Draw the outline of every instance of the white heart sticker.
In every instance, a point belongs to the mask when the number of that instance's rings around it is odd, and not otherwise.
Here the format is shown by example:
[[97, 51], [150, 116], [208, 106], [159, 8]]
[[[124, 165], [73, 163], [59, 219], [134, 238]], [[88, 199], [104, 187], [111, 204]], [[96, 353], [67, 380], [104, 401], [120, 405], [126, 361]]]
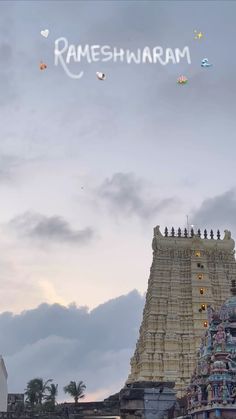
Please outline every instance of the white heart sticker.
[[47, 29], [41, 31], [41, 35], [46, 38], [47, 38], [49, 34], [49, 30]]

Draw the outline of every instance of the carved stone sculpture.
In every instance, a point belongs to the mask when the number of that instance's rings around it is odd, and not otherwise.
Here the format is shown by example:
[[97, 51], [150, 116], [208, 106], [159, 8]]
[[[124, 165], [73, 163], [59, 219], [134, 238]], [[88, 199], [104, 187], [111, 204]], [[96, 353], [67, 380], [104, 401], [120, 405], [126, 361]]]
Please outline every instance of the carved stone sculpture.
[[213, 398], [213, 392], [212, 385], [209, 383], [206, 388], [207, 392], [207, 400], [209, 404], [212, 400]]
[[218, 328], [216, 335], [214, 337], [214, 346], [217, 350], [217, 346], [220, 344], [222, 352], [225, 348], [226, 336], [225, 330], [224, 332], [224, 327], [221, 325], [219, 325]]

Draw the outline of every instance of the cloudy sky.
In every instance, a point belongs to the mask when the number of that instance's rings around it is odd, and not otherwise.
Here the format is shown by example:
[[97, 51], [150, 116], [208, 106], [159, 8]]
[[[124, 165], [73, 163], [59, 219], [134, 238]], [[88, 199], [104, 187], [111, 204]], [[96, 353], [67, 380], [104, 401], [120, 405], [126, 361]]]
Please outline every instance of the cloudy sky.
[[[85, 379], [90, 398], [100, 398], [119, 388], [127, 377], [129, 360], [135, 346], [152, 257], [151, 244], [154, 225], [185, 227], [187, 213], [191, 223], [200, 228], [229, 228], [236, 237], [236, 197], [235, 134], [236, 60], [234, 52], [236, 3], [231, 1], [168, 1], [95, 1], [2, 1], [0, 5], [0, 194], [1, 200], [0, 229], [0, 351], [5, 357], [9, 374], [9, 391], [23, 391], [26, 380], [42, 372], [45, 378], [53, 376], [60, 385], [71, 379]], [[178, 64], [135, 64], [104, 62], [71, 64], [70, 69], [76, 72], [84, 70], [84, 76], [78, 80], [70, 79], [61, 66], [54, 66], [54, 40], [65, 36], [70, 44], [106, 45], [133, 50], [146, 47], [181, 48], [190, 47], [191, 65], [184, 59]], [[188, 78], [188, 84], [180, 86], [175, 81], [182, 74]], [[201, 60], [206, 57], [214, 66], [202, 69]], [[103, 71], [107, 76], [105, 81], [98, 81], [96, 71]], [[120, 318], [126, 330], [120, 329], [119, 340], [116, 331]], [[194, 39], [195, 30], [203, 32], [203, 39]], [[40, 33], [44, 29], [49, 29], [49, 38], [44, 38]], [[42, 60], [48, 68], [41, 72], [39, 65]]]

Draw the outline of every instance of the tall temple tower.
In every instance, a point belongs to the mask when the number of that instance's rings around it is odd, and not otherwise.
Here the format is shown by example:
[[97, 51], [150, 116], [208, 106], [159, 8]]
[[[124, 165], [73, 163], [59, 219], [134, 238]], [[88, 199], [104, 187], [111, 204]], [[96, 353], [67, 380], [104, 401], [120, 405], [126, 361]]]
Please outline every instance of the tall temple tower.
[[186, 228], [183, 233], [179, 228], [176, 235], [173, 227], [169, 236], [167, 227], [163, 235], [158, 226], [154, 228], [154, 237], [152, 242], [153, 258], [148, 285], [142, 323], [140, 329], [140, 333], [135, 352], [131, 360], [131, 372], [127, 380], [127, 384], [143, 381], [164, 382], [176, 382], [175, 387], [180, 396], [189, 383], [192, 372], [196, 364], [196, 353], [199, 348], [202, 335], [204, 331], [208, 326], [207, 315], [207, 306], [211, 305], [217, 310], [230, 295], [231, 279], [235, 277], [236, 271], [236, 264], [234, 256], [234, 242], [229, 231], [225, 230], [224, 238], [220, 240], [220, 233], [218, 229], [216, 240], [212, 230], [208, 239], [206, 229], [202, 239], [200, 230], [195, 234], [192, 228], [189, 234]]

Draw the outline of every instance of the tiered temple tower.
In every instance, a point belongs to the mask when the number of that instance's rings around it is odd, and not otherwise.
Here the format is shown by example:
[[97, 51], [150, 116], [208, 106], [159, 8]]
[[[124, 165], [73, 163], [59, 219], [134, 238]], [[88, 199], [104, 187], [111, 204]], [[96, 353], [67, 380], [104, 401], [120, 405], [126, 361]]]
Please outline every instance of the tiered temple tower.
[[140, 329], [140, 334], [134, 355], [131, 360], [131, 372], [127, 380], [127, 384], [143, 381], [164, 382], [172, 381], [176, 383], [175, 387], [179, 395], [183, 394], [184, 390], [189, 383], [192, 372], [196, 365], [196, 353], [199, 348], [202, 334], [208, 326], [207, 313], [207, 306], [211, 305], [217, 310], [230, 295], [230, 288], [231, 280], [236, 274], [236, 264], [234, 254], [234, 242], [229, 231], [225, 230], [225, 236], [222, 240], [218, 229], [215, 240], [212, 229], [209, 238], [205, 229], [202, 239], [200, 230], [196, 233], [178, 229], [176, 234], [173, 227], [169, 235], [167, 227], [163, 235], [158, 226], [154, 228], [154, 236], [152, 244], [153, 252], [153, 261], [151, 267], [145, 306], [143, 313], [143, 319]]

